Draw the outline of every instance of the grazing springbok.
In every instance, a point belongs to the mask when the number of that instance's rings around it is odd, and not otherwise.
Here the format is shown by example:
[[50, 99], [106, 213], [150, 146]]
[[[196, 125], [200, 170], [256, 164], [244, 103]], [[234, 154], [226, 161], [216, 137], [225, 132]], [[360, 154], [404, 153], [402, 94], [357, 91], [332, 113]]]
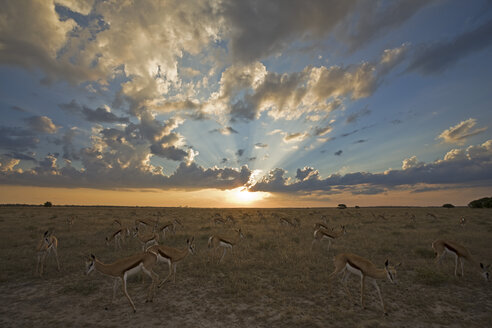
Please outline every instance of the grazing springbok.
[[290, 218], [280, 217], [279, 220], [280, 225], [283, 226], [289, 226], [293, 228], [301, 227], [300, 226], [300, 221], [296, 218], [295, 218], [292, 220], [288, 219]]
[[175, 232], [176, 228], [174, 223], [172, 222], [168, 222], [160, 227], [157, 232], [161, 234], [163, 239], [165, 238], [166, 232], [169, 232], [175, 235]]
[[213, 250], [213, 255], [212, 259], [216, 257], [216, 252], [219, 247], [223, 247], [223, 254], [218, 262], [220, 264], [226, 253], [227, 249], [230, 249], [233, 255], [233, 248], [240, 240], [244, 238], [244, 236], [242, 233], [241, 228], [238, 229], [234, 229], [235, 235], [234, 237], [230, 238], [214, 235], [210, 236], [208, 243], [208, 248]]
[[352, 298], [347, 286], [347, 279], [350, 274], [355, 274], [361, 278], [361, 294], [360, 299], [361, 307], [365, 310], [364, 297], [364, 289], [366, 280], [373, 284], [378, 294], [380, 300], [384, 315], [388, 315], [386, 309], [381, 293], [380, 289], [376, 281], [378, 279], [387, 279], [393, 283], [397, 283], [397, 277], [396, 268], [402, 264], [400, 263], [394, 267], [389, 265], [389, 261], [386, 260], [383, 269], [379, 269], [370, 261], [360, 256], [349, 253], [341, 253], [334, 257], [335, 272], [331, 273], [327, 280], [331, 281], [338, 273], [343, 273], [342, 283], [349, 298]]
[[331, 242], [338, 238], [339, 238], [345, 234], [346, 234], [346, 229], [344, 225], [340, 226], [340, 230], [337, 232], [333, 232], [332, 230], [328, 230], [321, 227], [314, 231], [314, 238], [312, 242], [311, 249], [313, 249], [315, 243], [320, 242], [325, 239], [329, 240], [328, 241], [328, 248], [327, 250], [328, 252], [331, 245]]
[[181, 249], [179, 249], [163, 245], [154, 245], [148, 248], [147, 251], [156, 254], [158, 258], [158, 262], [164, 262], [168, 263], [169, 269], [169, 273], [167, 277], [163, 279], [159, 286], [160, 287], [173, 275], [173, 282], [175, 282], [176, 276], [176, 269], [177, 263], [181, 261], [189, 254], [195, 254], [195, 248], [194, 237], [186, 240], [187, 246]]
[[121, 244], [122, 240], [124, 243], [125, 238], [125, 234], [123, 230], [122, 229], [118, 229], [118, 230], [111, 234], [110, 236], [106, 237], [106, 245], [108, 245], [108, 247], [113, 240], [114, 242], [114, 246], [115, 250], [120, 249], [122, 248]]
[[436, 254], [435, 262], [440, 264], [445, 255], [449, 253], [454, 256], [455, 260], [455, 266], [454, 275], [457, 276], [458, 262], [460, 262], [461, 268], [461, 276], [464, 276], [464, 268], [463, 259], [467, 260], [475, 271], [479, 272], [486, 281], [490, 281], [490, 273], [488, 272], [490, 265], [485, 265], [476, 261], [470, 253], [467, 248], [455, 242], [446, 240], [437, 240], [432, 243], [432, 247]]

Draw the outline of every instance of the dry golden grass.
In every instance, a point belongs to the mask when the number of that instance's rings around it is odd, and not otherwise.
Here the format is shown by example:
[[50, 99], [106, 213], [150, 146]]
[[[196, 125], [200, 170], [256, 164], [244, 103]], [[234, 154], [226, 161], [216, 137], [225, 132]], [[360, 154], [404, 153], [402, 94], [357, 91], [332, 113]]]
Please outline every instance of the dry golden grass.
[[[483, 327], [491, 325], [492, 284], [487, 284], [466, 264], [464, 278], [453, 276], [454, 262], [449, 256], [440, 267], [434, 264], [431, 243], [438, 238], [451, 239], [466, 245], [479, 261], [491, 262], [492, 210], [459, 208], [450, 209], [430, 208], [293, 209], [231, 209], [60, 207], [46, 208], [24, 207], [0, 207], [0, 326], [48, 326], [52, 327], [85, 326], [118, 327], [122, 326], [231, 327], [449, 327]], [[166, 234], [165, 244], [183, 248], [187, 236], [195, 236], [197, 253], [178, 264], [175, 284], [167, 283], [158, 291], [153, 303], [144, 304], [149, 278], [142, 284], [139, 277], [131, 279], [128, 290], [138, 308], [134, 315], [127, 301], [119, 289], [114, 304], [110, 305], [112, 280], [98, 273], [85, 277], [84, 258], [93, 252], [105, 263], [139, 251], [140, 246], [132, 239], [119, 250], [105, 244], [105, 237], [117, 229], [112, 223], [115, 217], [130, 224], [137, 218], [154, 219], [161, 215], [161, 222], [178, 218], [184, 225], [174, 236]], [[352, 252], [366, 257], [382, 268], [386, 257], [392, 262], [404, 262], [398, 273], [400, 283], [396, 286], [386, 281], [379, 283], [389, 312], [388, 318], [383, 316], [376, 294], [371, 285], [366, 285], [366, 311], [362, 309], [346, 296], [338, 278], [330, 285], [326, 279], [334, 269], [332, 258], [338, 252]], [[215, 226], [210, 218], [217, 212], [234, 217], [245, 236], [235, 250], [235, 258], [229, 252], [221, 265], [211, 262], [207, 242], [209, 236], [214, 233], [230, 234], [232, 225]], [[43, 278], [34, 276], [36, 261], [35, 246], [46, 229], [54, 229], [59, 241], [59, 255], [62, 268], [58, 273], [53, 257], [47, 259]], [[322, 215], [327, 215], [331, 226], [346, 225], [347, 234], [334, 242], [328, 253], [324, 242], [311, 249], [314, 223], [321, 220]], [[301, 228], [282, 227], [275, 215], [301, 219]], [[353, 275], [348, 281], [353, 297], [358, 299], [360, 282]], [[168, 273], [167, 265], [159, 264], [157, 271], [162, 279]], [[72, 215], [79, 217], [69, 230], [66, 218]], [[459, 225], [461, 215], [468, 219], [464, 228]]]

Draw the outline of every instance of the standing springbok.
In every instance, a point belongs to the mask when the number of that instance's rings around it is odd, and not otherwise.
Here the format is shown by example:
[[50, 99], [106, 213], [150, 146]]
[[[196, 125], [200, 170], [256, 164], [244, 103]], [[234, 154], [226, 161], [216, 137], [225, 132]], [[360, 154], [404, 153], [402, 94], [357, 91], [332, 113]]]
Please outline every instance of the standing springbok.
[[103, 274], [110, 276], [114, 278], [112, 302], [114, 301], [118, 281], [121, 281], [123, 291], [135, 313], [136, 309], [132, 300], [127, 291], [127, 278], [141, 271], [148, 275], [152, 280], [151, 284], [149, 288], [146, 302], [152, 302], [155, 290], [159, 277], [153, 270], [157, 262], [157, 257], [154, 253], [142, 252], [126, 258], [121, 259], [111, 264], [105, 264], [96, 259], [95, 255], [91, 255], [86, 262], [86, 275], [90, 274], [94, 269]]
[[142, 250], [144, 251], [149, 247], [153, 245], [158, 244], [159, 240], [159, 234], [154, 232], [146, 235], [141, 236], [138, 227], [136, 229], [133, 237], [137, 239], [138, 241], [142, 246]]
[[37, 249], [36, 247], [37, 253], [37, 257], [36, 274], [40, 273], [38, 274], [41, 278], [43, 274], [44, 263], [48, 255], [52, 253], [54, 254], [57, 264], [57, 270], [60, 271], [60, 265], [57, 254], [58, 240], [53, 234], [54, 233], [47, 230], [38, 244]]

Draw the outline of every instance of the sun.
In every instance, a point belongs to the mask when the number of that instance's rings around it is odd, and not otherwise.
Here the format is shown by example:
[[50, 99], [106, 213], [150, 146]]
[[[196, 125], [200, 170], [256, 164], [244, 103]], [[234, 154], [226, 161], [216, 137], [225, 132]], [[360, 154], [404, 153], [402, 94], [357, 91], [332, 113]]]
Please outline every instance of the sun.
[[228, 200], [233, 203], [247, 205], [262, 200], [267, 197], [268, 197], [268, 193], [264, 192], [249, 192], [247, 188], [245, 187], [238, 187], [240, 188], [236, 188], [229, 191], [229, 195]]

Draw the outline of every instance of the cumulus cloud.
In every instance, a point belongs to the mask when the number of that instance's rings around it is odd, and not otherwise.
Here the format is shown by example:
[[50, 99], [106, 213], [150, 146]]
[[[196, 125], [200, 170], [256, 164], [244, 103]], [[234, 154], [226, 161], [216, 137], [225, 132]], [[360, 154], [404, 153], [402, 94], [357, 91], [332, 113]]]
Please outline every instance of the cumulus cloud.
[[448, 143], [452, 143], [463, 144], [467, 138], [476, 135], [485, 131], [488, 127], [474, 129], [476, 123], [476, 119], [470, 118], [455, 125], [443, 131], [437, 138], [442, 140], [443, 142]]
[[283, 138], [283, 141], [287, 143], [294, 142], [299, 142], [305, 140], [309, 135], [306, 133], [302, 133], [298, 132], [296, 133], [286, 133]]
[[[404, 49], [387, 50], [380, 61], [347, 66], [307, 67], [299, 72], [284, 74], [268, 72], [260, 60], [281, 50], [294, 39], [315, 40], [326, 36], [346, 17], [361, 9], [356, 1], [336, 1], [312, 0], [299, 4], [277, 0], [265, 4], [254, 1], [202, 1], [198, 5], [192, 0], [163, 2], [156, 0], [149, 0], [144, 3], [101, 1], [81, 1], [59, 0], [56, 8], [52, 1], [16, 1], [8, 4], [0, 21], [0, 63], [20, 66], [32, 69], [41, 68], [48, 80], [64, 79], [73, 83], [90, 82], [104, 86], [118, 77], [125, 77], [112, 107], [117, 108], [127, 103], [131, 114], [138, 117], [146, 110], [168, 112], [190, 109], [192, 117], [202, 119], [211, 114], [229, 114], [232, 120], [254, 120], [265, 110], [274, 118], [296, 119], [305, 112], [318, 111], [330, 112], [341, 107], [345, 98], [358, 99], [369, 96], [376, 89], [379, 79], [396, 64]], [[198, 69], [179, 65], [184, 53], [194, 56], [211, 47], [216, 50], [216, 41], [228, 41], [233, 64], [224, 70], [220, 78], [219, 90], [207, 100], [194, 97], [197, 85], [184, 83], [180, 77], [193, 78], [201, 74]], [[91, 109], [83, 107], [80, 113], [92, 122], [126, 122], [126, 118], [117, 117], [103, 108]], [[225, 63], [211, 63], [210, 72], [218, 71]], [[63, 10], [59, 8], [68, 8], [79, 15], [59, 15]], [[208, 85], [208, 76], [203, 78], [200, 85]], [[213, 58], [204, 58], [205, 63], [215, 62]], [[175, 96], [174, 90], [184, 91], [180, 96]]]
[[7, 173], [16, 171], [13, 169], [19, 164], [20, 160], [20, 159], [8, 157], [9, 156], [0, 156], [0, 173]]
[[284, 132], [280, 129], [275, 129], [269, 132], [267, 132], [267, 135], [270, 135], [281, 134]]
[[286, 175], [286, 170], [275, 168], [249, 189], [253, 191], [286, 192], [308, 192], [315, 191], [334, 192], [348, 188], [357, 193], [372, 193], [376, 190], [381, 192], [394, 188], [404, 188], [411, 189], [413, 185], [421, 188], [423, 184], [427, 186], [466, 183], [467, 185], [480, 184], [486, 181], [492, 181], [492, 139], [480, 145], [450, 151], [442, 159], [429, 163], [418, 162], [416, 156], [404, 160], [402, 170], [389, 170], [379, 173], [360, 172], [348, 173], [344, 175], [338, 174], [333, 174], [323, 179], [317, 173], [309, 179], [305, 179], [306, 173], [313, 172], [313, 168], [298, 169], [297, 178], [293, 183]]
[[402, 162], [402, 170], [407, 170], [407, 169], [419, 167], [425, 164], [426, 163], [420, 162], [419, 162], [416, 156], [412, 156], [412, 157], [405, 159]]
[[286, 73], [281, 74], [267, 71], [265, 66], [259, 62], [255, 62], [244, 65], [234, 65], [226, 69], [221, 77], [219, 93], [210, 98], [208, 107], [219, 113], [229, 114], [232, 120], [241, 120], [248, 121], [256, 119], [265, 111], [275, 119], [298, 119], [302, 114], [317, 113], [322, 113], [326, 114], [343, 107], [344, 101], [361, 99], [373, 94], [386, 74], [404, 59], [408, 46], [404, 44], [399, 47], [385, 50], [381, 57], [373, 62], [365, 62], [355, 65], [342, 66], [336, 65], [315, 67], [309, 66], [298, 72]]
[[323, 136], [329, 133], [333, 130], [333, 127], [330, 125], [328, 125], [324, 127], [315, 127], [314, 131], [314, 135], [317, 136]]
[[58, 128], [52, 121], [49, 117], [45, 116], [32, 116], [25, 119], [24, 120], [32, 130], [39, 133], [52, 134], [57, 132]]
[[97, 80], [97, 75], [90, 67], [86, 70], [74, 65], [67, 60], [59, 60], [57, 56], [58, 52], [67, 42], [69, 32], [75, 28], [76, 24], [71, 18], [61, 22], [51, 1], [33, 1], [19, 0], [21, 1], [6, 2], [1, 5], [3, 14], [0, 18], [0, 63], [9, 65], [13, 65], [31, 69], [41, 68], [49, 77], [61, 76], [68, 81]]
[[302, 169], [297, 169], [295, 178], [298, 180], [302, 181], [313, 178], [317, 178], [317, 177], [319, 174], [319, 172], [313, 168], [311, 167], [305, 167]]
[[268, 147], [268, 145], [263, 143], [256, 143], [254, 147], [257, 149], [266, 148]]

